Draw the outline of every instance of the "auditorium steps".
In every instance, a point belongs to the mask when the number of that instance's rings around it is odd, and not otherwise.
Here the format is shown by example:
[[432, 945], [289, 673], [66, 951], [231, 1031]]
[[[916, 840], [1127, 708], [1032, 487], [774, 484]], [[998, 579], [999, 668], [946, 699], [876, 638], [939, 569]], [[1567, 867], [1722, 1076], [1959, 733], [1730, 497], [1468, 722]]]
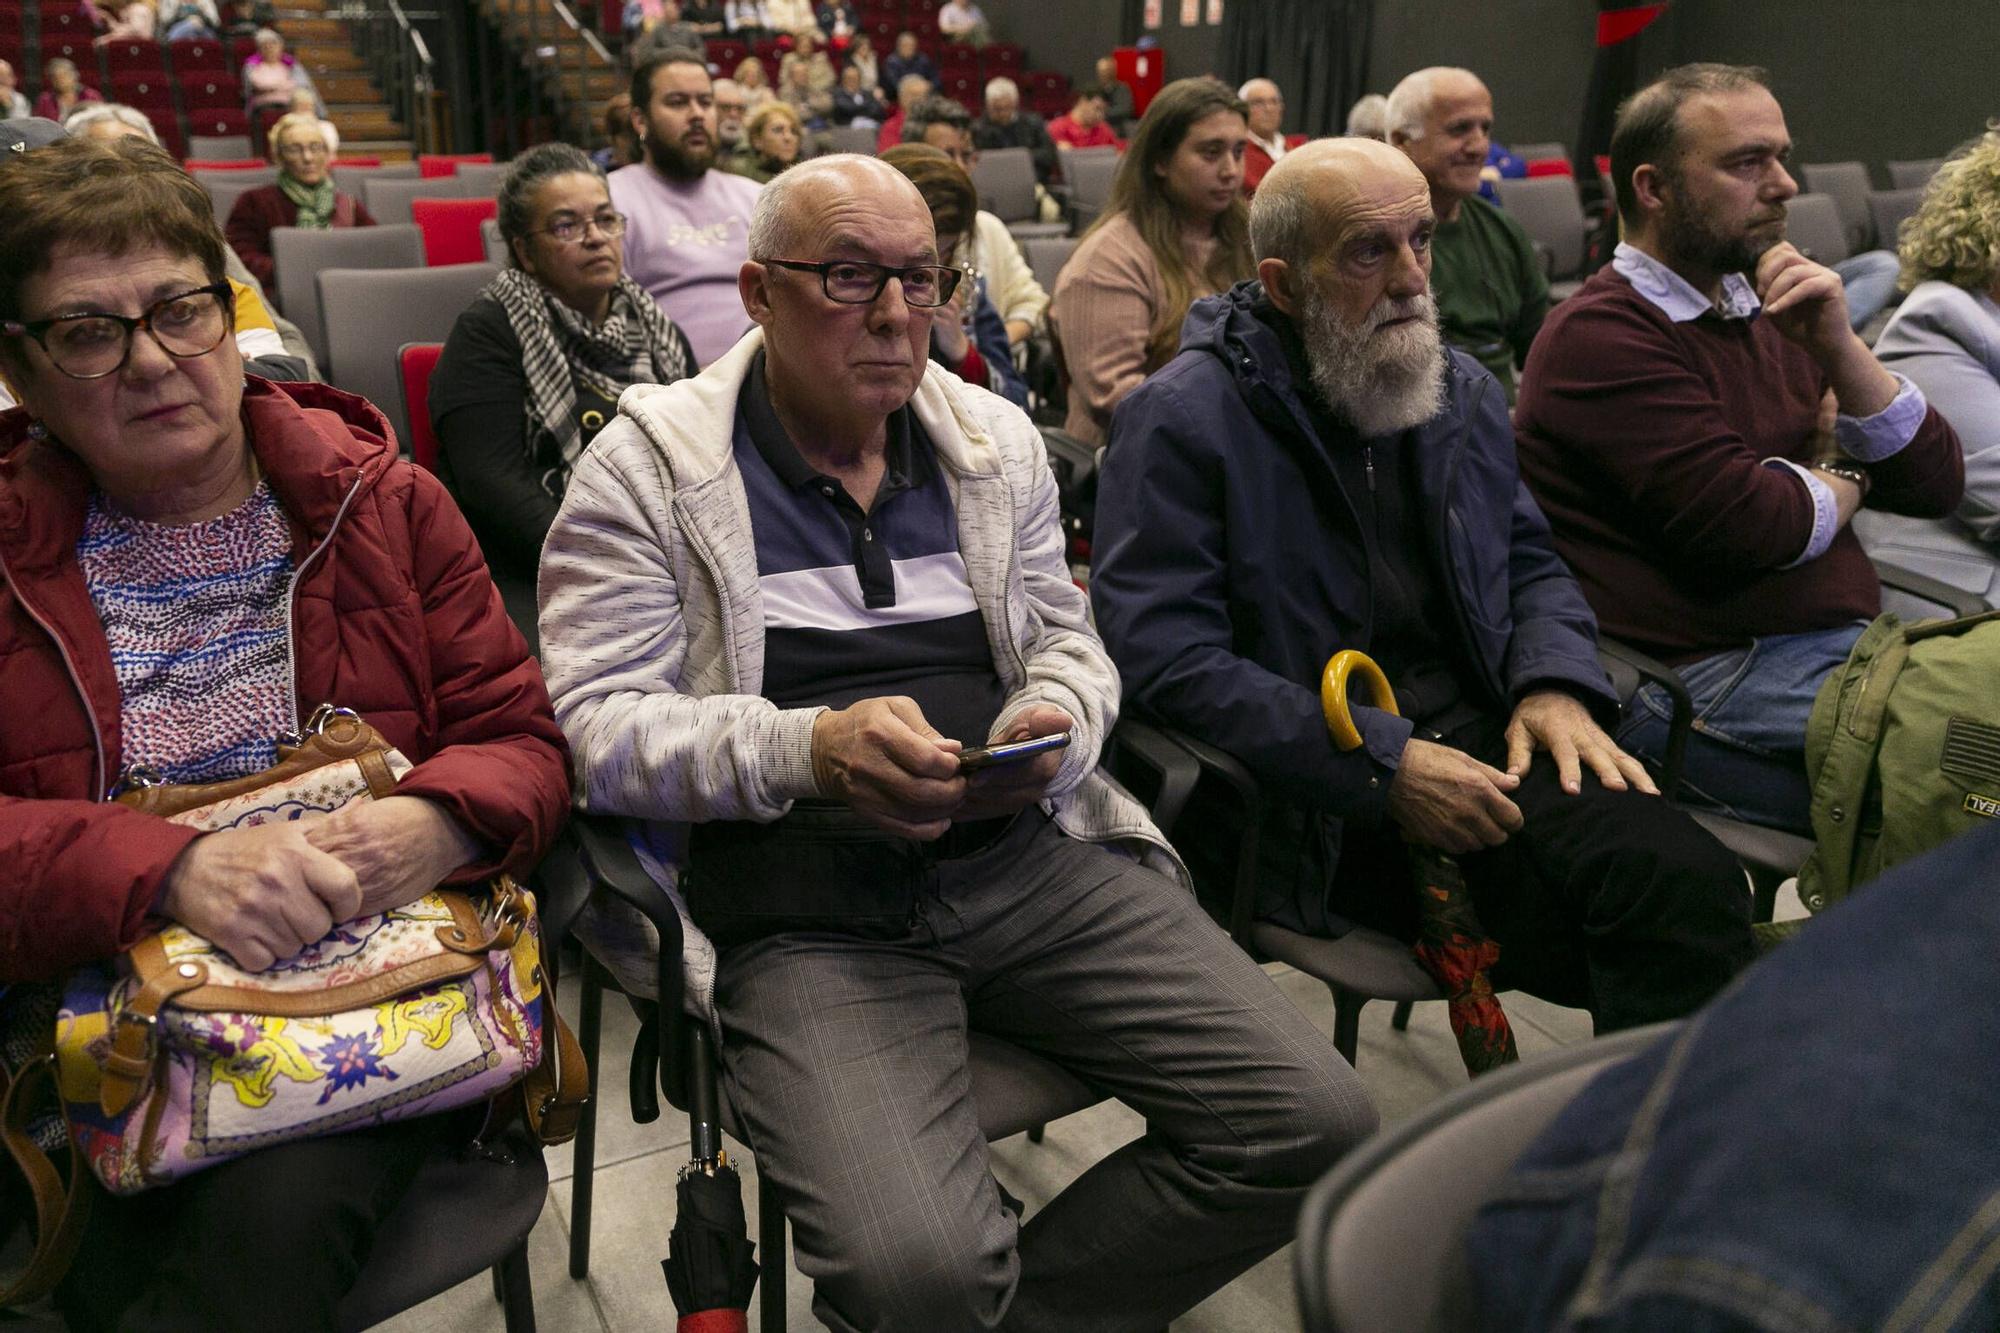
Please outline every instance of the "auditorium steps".
[[385, 161], [406, 161], [416, 154], [406, 127], [397, 119], [368, 68], [366, 60], [355, 48], [354, 35], [345, 20], [328, 16], [327, 0], [287, 0], [278, 22], [290, 49], [310, 72], [331, 120], [341, 136], [342, 156], [377, 157]]

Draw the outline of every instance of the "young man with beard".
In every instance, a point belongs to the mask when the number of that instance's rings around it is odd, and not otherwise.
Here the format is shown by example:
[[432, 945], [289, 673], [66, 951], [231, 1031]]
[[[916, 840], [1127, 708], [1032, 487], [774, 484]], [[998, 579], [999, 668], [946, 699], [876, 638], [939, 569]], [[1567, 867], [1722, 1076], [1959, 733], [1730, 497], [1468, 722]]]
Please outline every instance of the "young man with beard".
[[748, 256], [748, 223], [760, 186], [746, 178], [714, 169], [719, 145], [713, 84], [702, 57], [689, 51], [667, 51], [636, 67], [631, 86], [633, 128], [641, 140], [644, 159], [609, 174], [612, 203], [626, 217], [625, 268], [685, 333], [700, 366], [719, 359], [752, 325], [736, 294], [737, 273]]
[[[1193, 307], [1178, 357], [1117, 408], [1099, 490], [1092, 595], [1098, 626], [1124, 679], [1127, 704], [1234, 754], [1258, 776], [1268, 802], [1258, 915], [1295, 930], [1335, 936], [1357, 923], [1413, 936], [1417, 909], [1403, 838], [1461, 854], [1479, 912], [1502, 949], [1494, 983], [1591, 1009], [1601, 1032], [1671, 1018], [1701, 1005], [1749, 958], [1748, 899], [1732, 857], [1659, 795], [1642, 767], [1604, 733], [1617, 704], [1595, 655], [1595, 622], [1517, 476], [1504, 394], [1489, 372], [1441, 342], [1428, 280], [1435, 220], [1424, 175], [1399, 151], [1376, 141], [1339, 138], [1293, 149], [1266, 177], [1252, 205], [1251, 228], [1259, 278]], [[1321, 715], [1318, 683], [1329, 654], [1348, 647], [1371, 653], [1396, 685], [1401, 716], [1356, 703], [1362, 748], [1339, 751]]]
[[[1668, 72], [1621, 108], [1611, 142], [1612, 169], [1625, 236], [1612, 261], [1550, 317], [1525, 367], [1517, 421], [1522, 472], [1553, 525], [1555, 542], [1609, 632], [1678, 667], [1696, 710], [1686, 752], [1687, 794], [1757, 823], [1807, 831], [1810, 796], [1803, 759], [1805, 724], [1821, 683], [1881, 608], [1879, 581], [1849, 521], [1863, 505], [1903, 515], [1948, 515], [1962, 496], [1963, 460], [1956, 436], [1913, 384], [1885, 369], [1852, 330], [1840, 278], [1784, 241], [1786, 204], [1798, 191], [1783, 164], [1791, 147], [1782, 111], [1757, 69], [1698, 63]], [[1655, 760], [1665, 752], [1670, 706], [1662, 690], [1647, 687], [1619, 731], [1624, 747]]]

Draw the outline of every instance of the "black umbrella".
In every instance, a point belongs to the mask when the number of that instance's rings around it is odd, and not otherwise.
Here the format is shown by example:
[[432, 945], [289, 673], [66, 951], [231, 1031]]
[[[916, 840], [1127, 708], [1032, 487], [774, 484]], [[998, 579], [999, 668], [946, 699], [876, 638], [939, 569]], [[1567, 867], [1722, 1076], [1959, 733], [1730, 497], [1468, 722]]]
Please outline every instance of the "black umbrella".
[[677, 1216], [669, 1238], [669, 1255], [661, 1265], [679, 1316], [676, 1333], [747, 1333], [747, 1307], [760, 1272], [748, 1234], [738, 1173], [719, 1149], [711, 1156], [697, 1156], [681, 1169], [677, 1190]]

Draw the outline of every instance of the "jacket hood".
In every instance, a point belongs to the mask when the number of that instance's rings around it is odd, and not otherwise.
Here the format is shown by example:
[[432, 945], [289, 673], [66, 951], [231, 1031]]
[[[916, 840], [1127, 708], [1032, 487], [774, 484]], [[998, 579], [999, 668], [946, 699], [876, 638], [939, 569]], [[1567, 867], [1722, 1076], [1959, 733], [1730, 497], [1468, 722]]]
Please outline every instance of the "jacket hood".
[[[248, 441], [275, 493], [311, 539], [323, 536], [358, 483], [371, 488], [399, 457], [392, 429], [383, 414], [364, 399], [319, 383], [278, 383], [247, 375], [241, 410]], [[81, 461], [60, 443], [30, 436], [31, 419], [24, 408], [0, 413], [0, 545], [22, 557], [54, 557], [62, 548], [72, 547], [80, 533], [92, 481]]]

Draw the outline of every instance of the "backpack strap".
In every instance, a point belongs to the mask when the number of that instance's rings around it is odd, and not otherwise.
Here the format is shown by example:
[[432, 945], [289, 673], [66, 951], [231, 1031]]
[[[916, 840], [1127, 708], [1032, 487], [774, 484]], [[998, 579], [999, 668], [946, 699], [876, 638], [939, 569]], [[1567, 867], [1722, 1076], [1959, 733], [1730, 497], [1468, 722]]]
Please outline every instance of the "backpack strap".
[[71, 1138], [68, 1185], [34, 1139], [29, 1128], [34, 1111], [52, 1085], [55, 1061], [52, 1051], [43, 1051], [15, 1074], [0, 1068], [0, 1142], [28, 1185], [35, 1207], [35, 1242], [29, 1265], [10, 1282], [0, 1279], [0, 1310], [32, 1302], [52, 1292], [64, 1275], [77, 1250], [89, 1211], [92, 1175]]
[[1889, 697], [1910, 652], [1907, 631], [1895, 613], [1883, 613], [1858, 639], [1845, 666], [1829, 675], [1818, 694], [1807, 727], [1807, 770], [1813, 785], [1810, 811], [1815, 847], [1799, 874], [1799, 894], [1804, 905], [1815, 913], [1847, 895], [1853, 885], [1855, 855], [1863, 821], [1864, 805], [1873, 779]]

